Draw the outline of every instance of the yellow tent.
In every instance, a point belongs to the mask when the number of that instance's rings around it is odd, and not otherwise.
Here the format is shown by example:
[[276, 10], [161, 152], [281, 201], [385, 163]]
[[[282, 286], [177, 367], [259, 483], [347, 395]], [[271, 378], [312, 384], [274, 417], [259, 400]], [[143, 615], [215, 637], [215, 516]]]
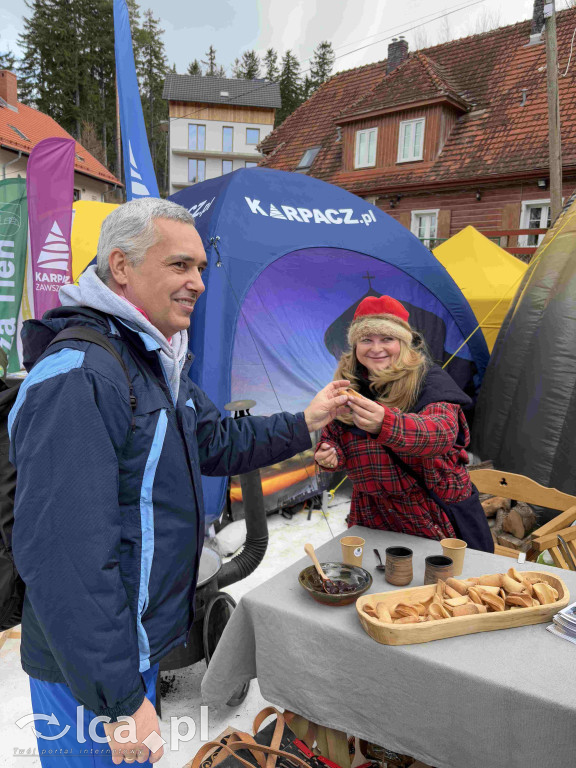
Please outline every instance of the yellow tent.
[[500, 328], [527, 266], [483, 235], [472, 226], [468, 226], [435, 249], [433, 253], [450, 274], [468, 301], [480, 325], [490, 351], [492, 351]]
[[73, 204], [74, 216], [71, 235], [72, 267], [73, 280], [76, 282], [79, 276], [96, 255], [97, 245], [103, 219], [118, 206], [114, 204], [88, 201], [78, 201]]

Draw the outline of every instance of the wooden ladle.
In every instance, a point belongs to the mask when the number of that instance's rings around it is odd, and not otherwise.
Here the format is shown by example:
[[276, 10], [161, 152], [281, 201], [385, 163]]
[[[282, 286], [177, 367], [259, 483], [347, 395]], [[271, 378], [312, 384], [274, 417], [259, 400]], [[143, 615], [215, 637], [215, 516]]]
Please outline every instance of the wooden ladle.
[[306, 543], [304, 547], [306, 553], [311, 559], [322, 581], [323, 590], [328, 594], [334, 594], [339, 592], [338, 586], [330, 579], [325, 574], [319, 562], [313, 547], [310, 543]]

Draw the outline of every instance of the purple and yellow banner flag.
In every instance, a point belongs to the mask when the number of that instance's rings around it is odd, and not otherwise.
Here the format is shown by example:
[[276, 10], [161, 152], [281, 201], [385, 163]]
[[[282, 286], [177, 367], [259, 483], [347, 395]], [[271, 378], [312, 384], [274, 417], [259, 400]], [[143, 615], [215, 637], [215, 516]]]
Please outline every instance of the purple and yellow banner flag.
[[72, 281], [71, 254], [70, 241], [71, 235], [74, 174], [75, 143], [73, 139], [49, 138], [38, 143], [31, 152], [27, 169], [28, 211], [29, 215], [31, 276], [33, 288], [34, 316], [39, 319], [48, 310], [59, 306], [58, 290], [63, 285]]

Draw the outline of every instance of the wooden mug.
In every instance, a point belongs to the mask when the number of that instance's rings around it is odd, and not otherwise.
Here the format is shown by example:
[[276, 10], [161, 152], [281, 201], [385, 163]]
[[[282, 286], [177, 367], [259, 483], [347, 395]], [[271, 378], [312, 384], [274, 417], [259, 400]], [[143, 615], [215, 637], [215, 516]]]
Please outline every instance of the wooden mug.
[[395, 586], [404, 586], [409, 584], [413, 578], [413, 568], [412, 563], [413, 553], [411, 549], [405, 547], [395, 546], [386, 549], [385, 573], [385, 578], [387, 582]]
[[424, 585], [432, 584], [436, 584], [439, 579], [446, 580], [454, 575], [454, 568], [452, 559], [448, 557], [440, 555], [430, 556], [425, 558], [425, 568]]

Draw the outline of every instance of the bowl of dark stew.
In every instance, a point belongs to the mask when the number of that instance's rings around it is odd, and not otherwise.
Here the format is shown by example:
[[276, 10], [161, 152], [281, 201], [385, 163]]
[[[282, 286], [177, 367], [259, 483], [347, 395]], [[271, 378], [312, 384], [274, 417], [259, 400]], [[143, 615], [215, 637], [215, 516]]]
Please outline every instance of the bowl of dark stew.
[[324, 591], [321, 579], [313, 565], [309, 566], [299, 573], [299, 583], [318, 602], [330, 605], [347, 605], [355, 602], [357, 598], [369, 589], [372, 583], [372, 575], [363, 568], [338, 562], [321, 563], [322, 568], [328, 579], [332, 581], [334, 586], [328, 585], [329, 592]]

